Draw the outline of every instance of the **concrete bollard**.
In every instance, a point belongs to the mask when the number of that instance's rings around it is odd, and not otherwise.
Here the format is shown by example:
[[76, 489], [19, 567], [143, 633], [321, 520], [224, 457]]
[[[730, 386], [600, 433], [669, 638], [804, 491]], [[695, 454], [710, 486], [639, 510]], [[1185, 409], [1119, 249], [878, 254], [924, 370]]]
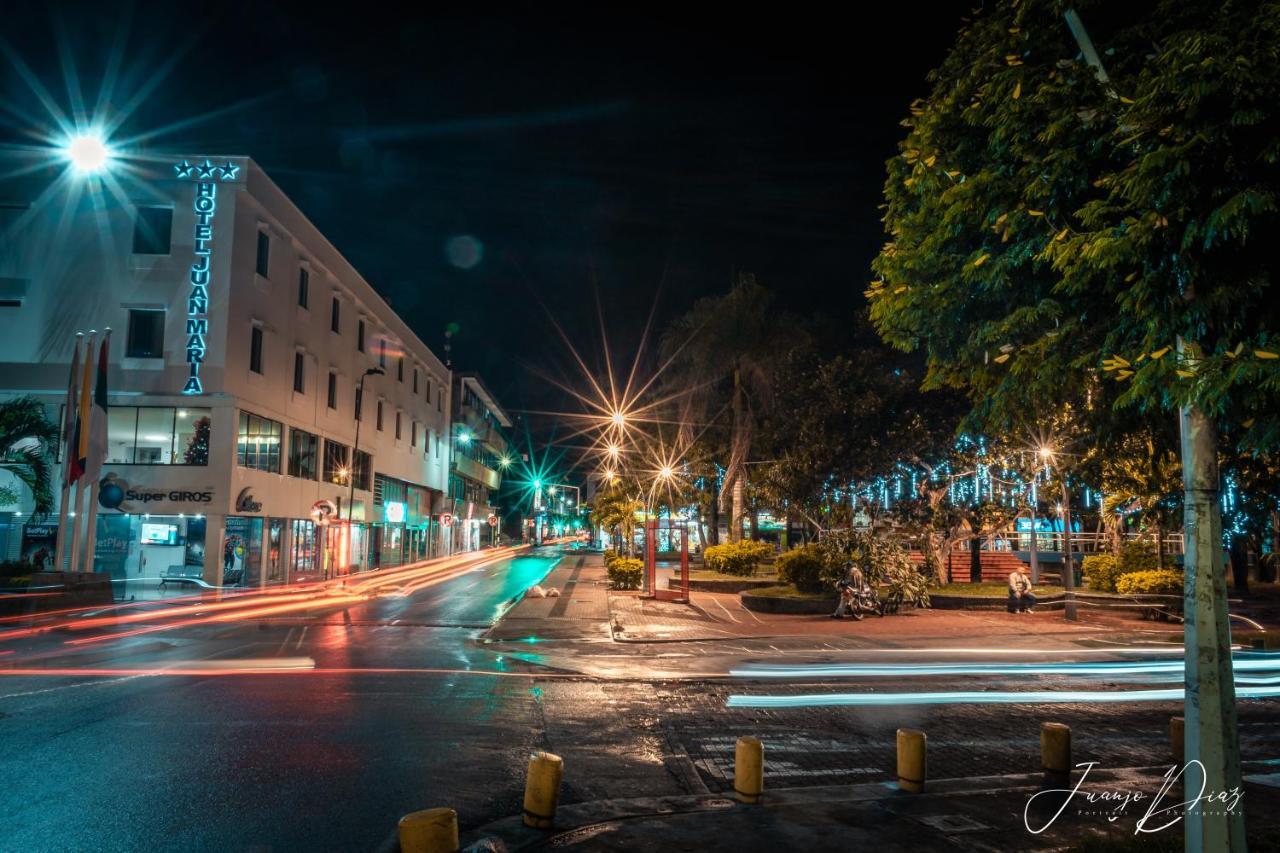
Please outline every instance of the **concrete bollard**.
[[1047, 722], [1041, 724], [1040, 737], [1042, 764], [1045, 787], [1064, 786], [1069, 782], [1071, 765], [1071, 730], [1067, 724]]
[[523, 809], [523, 821], [526, 826], [541, 829], [548, 829], [553, 826], [563, 772], [563, 761], [561, 757], [547, 752], [537, 752], [532, 755], [529, 761]]
[[896, 734], [898, 786], [900, 790], [915, 793], [923, 792], [926, 778], [927, 762], [926, 750], [927, 738], [924, 732], [907, 729], [898, 729]]
[[400, 847], [402, 853], [456, 853], [459, 849], [459, 831], [456, 811], [450, 808], [435, 808], [411, 813], [401, 818], [398, 824]]
[[1169, 731], [1170, 745], [1175, 764], [1180, 765], [1185, 762], [1185, 735], [1184, 718], [1180, 716], [1175, 716], [1170, 718]]
[[734, 788], [739, 801], [750, 804], [759, 803], [763, 789], [763, 743], [755, 737], [744, 736], [737, 739], [735, 750]]

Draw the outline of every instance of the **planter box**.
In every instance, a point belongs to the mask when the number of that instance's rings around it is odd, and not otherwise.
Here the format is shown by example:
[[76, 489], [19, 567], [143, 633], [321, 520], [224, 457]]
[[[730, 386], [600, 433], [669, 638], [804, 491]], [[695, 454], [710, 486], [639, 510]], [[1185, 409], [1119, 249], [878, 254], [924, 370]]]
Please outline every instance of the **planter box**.
[[789, 598], [753, 595], [749, 592], [743, 592], [740, 597], [742, 604], [746, 609], [758, 612], [792, 614], [829, 614], [835, 611], [839, 598], [834, 595], [828, 598]]
[[[775, 579], [754, 579], [746, 578], [729, 580], [725, 579], [690, 579], [689, 584], [690, 591], [696, 591], [718, 593], [736, 593], [764, 587], [777, 586], [779, 582]], [[667, 580], [667, 589], [679, 589], [679, 578], [670, 576]]]

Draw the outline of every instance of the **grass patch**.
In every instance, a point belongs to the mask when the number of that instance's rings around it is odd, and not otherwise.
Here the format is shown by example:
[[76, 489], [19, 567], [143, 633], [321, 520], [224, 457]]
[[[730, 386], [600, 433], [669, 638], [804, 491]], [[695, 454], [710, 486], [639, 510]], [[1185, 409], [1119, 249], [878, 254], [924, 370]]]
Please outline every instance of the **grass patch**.
[[[935, 588], [929, 588], [930, 595], [937, 595], [963, 597], [992, 597], [1007, 598], [1009, 586], [1004, 582], [984, 582], [980, 583], [962, 582], [955, 582]], [[1032, 586], [1032, 592], [1038, 597], [1044, 597], [1056, 594], [1062, 591], [1060, 587]]]
[[776, 598], [787, 598], [809, 600], [829, 600], [835, 597], [834, 591], [830, 592], [809, 593], [798, 590], [793, 584], [780, 584], [775, 586], [760, 588], [747, 591], [749, 595]]
[[[764, 580], [777, 581], [777, 576], [773, 573], [762, 573], [754, 575], [742, 576], [726, 574], [712, 571], [690, 569], [689, 576], [691, 580], [719, 580], [732, 581], [755, 580]], [[677, 566], [675, 574], [678, 578], [679, 571]]]

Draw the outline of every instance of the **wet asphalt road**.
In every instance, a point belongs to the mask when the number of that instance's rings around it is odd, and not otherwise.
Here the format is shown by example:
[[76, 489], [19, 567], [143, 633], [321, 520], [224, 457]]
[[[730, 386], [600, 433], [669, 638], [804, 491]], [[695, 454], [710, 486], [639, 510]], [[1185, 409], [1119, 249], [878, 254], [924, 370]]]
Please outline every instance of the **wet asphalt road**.
[[[385, 839], [402, 813], [429, 805], [454, 804], [475, 822], [518, 810], [523, 762], [544, 729], [541, 697], [527, 679], [455, 674], [312, 674], [235, 677], [6, 678], [0, 684], [0, 790], [6, 791], [0, 846], [5, 851], [128, 850], [369, 850]], [[179, 629], [115, 642], [78, 654], [77, 661], [96, 666], [137, 666], [181, 660], [310, 657], [321, 667], [491, 668], [505, 664], [469, 641], [514, 597], [542, 578], [555, 562], [555, 557], [521, 557], [485, 567], [406, 597], [384, 597], [335, 615]], [[22, 652], [52, 651], [61, 641], [55, 633], [31, 642]]]
[[[475, 640], [510, 601], [552, 569], [556, 555], [507, 558], [402, 597], [393, 595], [328, 613], [181, 628], [84, 647], [69, 658], [61, 630], [5, 645], [0, 667], [44, 656], [48, 666], [143, 667], [197, 661], [311, 658], [319, 671], [246, 676], [0, 677], [0, 789], [6, 792], [0, 851], [369, 851], [389, 838], [400, 815], [440, 804], [458, 809], [464, 830], [520, 811], [526, 756], [537, 748], [561, 754], [567, 767], [560, 801], [728, 791], [735, 736], [754, 733], [766, 742], [770, 783], [786, 786], [881, 781], [893, 778], [893, 731], [903, 724], [929, 732], [931, 773], [943, 777], [1036, 771], [1039, 723], [1049, 718], [1072, 724], [1077, 760], [1096, 760], [1105, 768], [1165, 762], [1168, 717], [1181, 711], [1178, 703], [747, 709], [725, 708], [729, 695], [843, 690], [1062, 689], [1082, 684], [1063, 677], [876, 679], [859, 684], [681, 679], [681, 674], [722, 673], [741, 663], [845, 659], [873, 654], [855, 642], [815, 644], [814, 638], [663, 645], [611, 643], [606, 635], [578, 642], [486, 644]], [[1280, 753], [1274, 702], [1241, 702], [1240, 731], [1246, 759], [1274, 760]]]

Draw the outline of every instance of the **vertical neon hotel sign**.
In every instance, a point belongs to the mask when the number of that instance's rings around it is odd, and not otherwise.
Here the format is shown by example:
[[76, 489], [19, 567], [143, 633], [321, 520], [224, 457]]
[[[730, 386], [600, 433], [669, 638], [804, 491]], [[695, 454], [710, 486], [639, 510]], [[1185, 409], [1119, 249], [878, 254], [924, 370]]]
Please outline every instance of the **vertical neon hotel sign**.
[[209, 292], [213, 243], [213, 221], [216, 214], [218, 183], [236, 179], [240, 166], [229, 162], [217, 167], [207, 158], [202, 162], [193, 164], [186, 160], [174, 165], [177, 178], [195, 178], [193, 252], [194, 258], [189, 275], [190, 290], [186, 302], [186, 360], [189, 371], [181, 393], [195, 395], [204, 393], [200, 373], [206, 352], [206, 337], [208, 333]]

